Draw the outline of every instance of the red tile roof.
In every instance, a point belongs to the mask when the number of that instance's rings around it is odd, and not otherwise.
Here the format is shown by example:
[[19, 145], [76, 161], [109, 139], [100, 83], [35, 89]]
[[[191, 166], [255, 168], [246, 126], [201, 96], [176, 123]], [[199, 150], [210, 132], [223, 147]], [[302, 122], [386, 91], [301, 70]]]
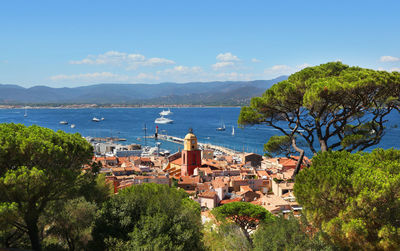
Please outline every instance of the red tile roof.
[[222, 205], [233, 202], [238, 202], [242, 200], [242, 198], [238, 197], [239, 198], [229, 199], [223, 200], [220, 202]]
[[215, 198], [216, 195], [217, 197], [216, 192], [212, 191], [205, 191], [207, 192], [202, 192], [204, 193], [199, 194], [199, 197], [206, 198], [213, 198], [211, 199]]

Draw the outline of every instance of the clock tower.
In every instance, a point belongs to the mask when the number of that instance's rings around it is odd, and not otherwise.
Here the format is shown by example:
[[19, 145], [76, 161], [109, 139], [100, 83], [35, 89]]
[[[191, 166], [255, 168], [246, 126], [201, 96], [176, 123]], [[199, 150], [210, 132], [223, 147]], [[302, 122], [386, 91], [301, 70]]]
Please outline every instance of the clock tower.
[[182, 152], [182, 157], [181, 176], [188, 176], [193, 175], [194, 171], [195, 168], [200, 167], [201, 167], [201, 150], [198, 149], [197, 137], [193, 134], [193, 131], [190, 127], [189, 132], [185, 137], [184, 140], [184, 149]]

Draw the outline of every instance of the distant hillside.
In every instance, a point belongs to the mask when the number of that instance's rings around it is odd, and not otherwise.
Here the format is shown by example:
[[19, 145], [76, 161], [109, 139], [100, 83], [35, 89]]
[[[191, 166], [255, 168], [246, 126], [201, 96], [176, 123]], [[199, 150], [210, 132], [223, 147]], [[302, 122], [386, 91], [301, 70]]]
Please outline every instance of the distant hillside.
[[251, 97], [260, 95], [267, 89], [277, 82], [287, 79], [287, 76], [282, 76], [275, 79], [269, 80], [241, 81], [211, 82], [194, 82], [181, 84], [175, 83], [147, 84], [101, 84], [72, 88], [54, 88], [43, 86], [36, 86], [29, 88], [25, 88], [15, 85], [0, 85], [0, 104], [100, 104], [141, 104], [145, 105], [160, 104], [213, 105], [240, 105], [247, 104]]

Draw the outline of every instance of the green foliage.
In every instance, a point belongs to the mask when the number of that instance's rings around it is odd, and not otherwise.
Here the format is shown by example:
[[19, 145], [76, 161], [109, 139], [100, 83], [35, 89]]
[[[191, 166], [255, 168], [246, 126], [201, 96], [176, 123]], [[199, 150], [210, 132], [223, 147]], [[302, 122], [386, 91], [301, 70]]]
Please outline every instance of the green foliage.
[[264, 144], [264, 150], [266, 154], [267, 157], [279, 156], [283, 155], [288, 156], [292, 155], [296, 152], [295, 151], [292, 147], [292, 145], [291, 138], [285, 135], [286, 136], [272, 136], [266, 144]]
[[187, 195], [184, 191], [169, 187], [165, 185], [149, 184], [143, 184], [124, 189], [104, 203], [96, 220], [93, 232], [93, 239], [92, 248], [97, 250], [114, 249], [113, 245], [117, 245], [119, 250], [191, 250], [202, 250], [201, 237], [202, 239], [201, 230], [200, 207], [197, 203], [189, 199]]
[[274, 222], [270, 222], [266, 224], [262, 224], [253, 236], [254, 250], [257, 251], [267, 250], [276, 251], [295, 250], [299, 251], [306, 250], [332, 250], [332, 248], [322, 242], [318, 236], [310, 236], [306, 233], [307, 229], [307, 224], [300, 221], [300, 219], [291, 216], [287, 219], [280, 215]]
[[399, 220], [400, 210], [400, 150], [387, 150], [377, 149], [370, 153], [361, 153], [351, 154], [347, 152], [331, 152], [321, 153], [314, 157], [311, 168], [304, 170], [297, 175], [294, 191], [298, 202], [303, 206], [308, 219], [312, 221], [315, 226], [323, 230], [334, 244], [351, 250], [396, 250], [400, 248], [400, 224]]
[[82, 165], [89, 162], [92, 155], [92, 147], [78, 134], [68, 134], [61, 131], [55, 132], [49, 129], [36, 126], [27, 127], [19, 124], [0, 124], [0, 191], [0, 202], [4, 205], [16, 205], [14, 212], [16, 216], [12, 218], [9, 222], [13, 229], [17, 229], [21, 233], [27, 234], [30, 240], [32, 249], [37, 250], [41, 250], [41, 245], [39, 237], [38, 221], [44, 210], [49, 203], [55, 201], [69, 198], [75, 195], [76, 187], [75, 182], [80, 176]]
[[218, 220], [223, 222], [227, 220], [232, 221], [236, 224], [242, 229], [243, 233], [251, 244], [250, 233], [262, 222], [269, 222], [274, 220], [274, 216], [268, 211], [263, 207], [246, 202], [232, 202], [219, 207], [213, 209], [212, 212]]
[[82, 197], [74, 199], [69, 200], [62, 204], [61, 207], [51, 207], [49, 211], [50, 215], [47, 220], [52, 223], [48, 227], [45, 232], [47, 236], [46, 240], [50, 240], [54, 239], [58, 240], [57, 243], [65, 243], [64, 248], [70, 250], [85, 250], [88, 242], [91, 238], [91, 231], [97, 209], [96, 204], [87, 201]]
[[239, 226], [233, 223], [222, 223], [218, 225], [212, 224], [212, 222], [205, 223], [204, 232], [204, 244], [208, 250], [221, 251], [252, 250], [251, 244], [248, 240]]
[[[394, 109], [399, 109], [400, 86], [400, 73], [394, 72], [377, 71], [355, 67], [350, 67], [339, 62], [331, 62], [317, 66], [306, 68], [290, 76], [288, 80], [282, 81], [274, 85], [261, 96], [252, 98], [250, 105], [242, 108], [239, 118], [238, 123], [244, 125], [265, 124], [280, 131], [286, 138], [271, 138], [267, 146], [267, 152], [283, 153], [291, 150], [288, 143], [293, 137], [303, 139], [312, 152], [335, 150], [346, 150], [351, 151], [362, 150], [379, 143], [384, 133], [386, 121], [384, 117]], [[278, 143], [282, 143], [280, 147]]]

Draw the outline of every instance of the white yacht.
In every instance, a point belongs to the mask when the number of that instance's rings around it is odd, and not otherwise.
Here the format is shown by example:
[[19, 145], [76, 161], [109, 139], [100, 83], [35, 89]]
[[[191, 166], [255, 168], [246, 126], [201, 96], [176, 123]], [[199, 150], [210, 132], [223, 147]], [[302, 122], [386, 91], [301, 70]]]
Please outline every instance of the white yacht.
[[173, 120], [168, 118], [166, 118], [162, 116], [159, 118], [155, 119], [154, 123], [161, 124], [168, 124], [173, 123]]
[[163, 111], [159, 113], [159, 115], [164, 116], [172, 115], [173, 113], [173, 111], [172, 113], [168, 107], [168, 110], [163, 110]]
[[95, 122], [100, 122], [101, 120], [99, 118], [95, 117], [93, 117], [92, 121]]
[[66, 121], [60, 121], [59, 123], [63, 125], [67, 125], [69, 123]]

